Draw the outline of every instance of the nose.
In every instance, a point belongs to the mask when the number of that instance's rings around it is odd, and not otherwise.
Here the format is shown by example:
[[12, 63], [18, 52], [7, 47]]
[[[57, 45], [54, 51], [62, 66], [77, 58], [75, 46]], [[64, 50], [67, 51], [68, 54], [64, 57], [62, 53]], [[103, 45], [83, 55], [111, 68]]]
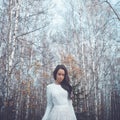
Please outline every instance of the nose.
[[60, 79], [63, 79], [63, 76], [61, 74]]

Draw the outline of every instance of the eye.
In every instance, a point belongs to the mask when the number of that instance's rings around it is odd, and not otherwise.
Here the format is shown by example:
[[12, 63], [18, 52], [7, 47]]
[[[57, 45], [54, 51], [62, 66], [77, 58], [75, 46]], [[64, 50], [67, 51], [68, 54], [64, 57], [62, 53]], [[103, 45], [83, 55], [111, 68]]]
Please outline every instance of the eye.
[[61, 75], [64, 76], [64, 74]]
[[60, 75], [64, 76], [64, 74], [58, 73], [59, 77]]

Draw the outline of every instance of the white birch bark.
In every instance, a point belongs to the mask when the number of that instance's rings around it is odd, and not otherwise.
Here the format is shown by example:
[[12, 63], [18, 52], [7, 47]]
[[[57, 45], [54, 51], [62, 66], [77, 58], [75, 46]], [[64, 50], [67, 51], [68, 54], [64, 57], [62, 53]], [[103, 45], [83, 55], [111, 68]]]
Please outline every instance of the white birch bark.
[[[18, 31], [18, 17], [19, 17], [19, 9], [20, 9], [20, 7], [19, 4], [21, 4], [19, 3], [19, 0], [15, 0], [15, 3], [14, 4], [15, 4], [15, 6], [14, 9], [11, 11], [11, 15], [12, 15], [13, 10], [14, 10], [15, 13], [14, 33], [13, 33], [13, 37], [11, 41], [11, 34], [10, 34], [9, 39], [10, 39], [10, 42], [12, 45], [11, 47], [12, 47], [12, 53], [10, 54], [10, 56], [9, 56], [9, 66], [10, 66], [10, 71], [13, 65], [13, 62], [14, 62], [14, 55], [15, 55], [16, 45], [17, 45], [16, 36]], [[11, 22], [13, 22], [13, 20]], [[11, 33], [11, 32], [10, 33]]]

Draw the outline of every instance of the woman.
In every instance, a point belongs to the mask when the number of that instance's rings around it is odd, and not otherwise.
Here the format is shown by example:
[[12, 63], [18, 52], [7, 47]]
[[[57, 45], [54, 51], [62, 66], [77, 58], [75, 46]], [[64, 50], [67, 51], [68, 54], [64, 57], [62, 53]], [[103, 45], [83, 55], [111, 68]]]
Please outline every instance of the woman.
[[63, 65], [57, 65], [57, 66], [54, 71], [53, 74], [55, 81], [54, 83], [48, 85], [47, 88], [47, 105], [45, 113], [42, 119], [43, 120], [77, 120], [75, 114], [72, 104], [71, 96], [72, 88], [70, 84], [69, 83], [69, 79], [67, 70], [65, 66]]

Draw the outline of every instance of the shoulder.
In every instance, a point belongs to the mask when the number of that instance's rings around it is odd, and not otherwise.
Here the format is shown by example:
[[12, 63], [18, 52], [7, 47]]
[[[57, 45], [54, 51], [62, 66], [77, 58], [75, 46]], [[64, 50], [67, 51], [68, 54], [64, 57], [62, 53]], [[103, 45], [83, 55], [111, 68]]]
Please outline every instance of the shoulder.
[[53, 88], [54, 84], [55, 83], [52, 83], [47, 85], [47, 89], [52, 88]]
[[48, 85], [47, 86], [47, 90], [46, 88], [47, 92], [48, 93], [52, 93], [52, 92], [54, 88], [54, 84], [52, 83]]

